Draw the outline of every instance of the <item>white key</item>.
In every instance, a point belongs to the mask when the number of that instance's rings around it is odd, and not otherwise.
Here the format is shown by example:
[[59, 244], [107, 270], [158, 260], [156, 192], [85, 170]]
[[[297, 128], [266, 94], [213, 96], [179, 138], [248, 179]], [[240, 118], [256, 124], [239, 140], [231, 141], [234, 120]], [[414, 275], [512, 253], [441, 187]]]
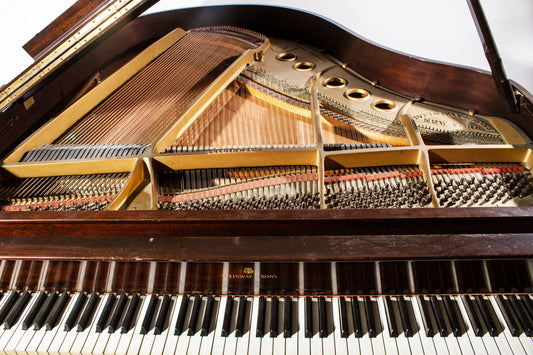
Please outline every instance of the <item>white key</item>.
[[[451, 299], [456, 299], [457, 305], [465, 323], [463, 324], [464, 328], [462, 337], [468, 337], [473, 349], [475, 354], [484, 354], [489, 352], [485, 345], [482, 337], [476, 336], [472, 328], [469, 317], [464, 304], [465, 300], [460, 297], [454, 297]], [[490, 353], [495, 354], [499, 353], [497, 347], [492, 349]]]
[[[298, 338], [298, 355], [310, 355], [311, 351], [310, 346], [310, 339], [305, 337], [305, 319], [306, 315], [305, 310], [305, 297], [299, 297], [297, 302], [298, 306], [298, 318], [299, 330], [297, 334]], [[249, 348], [252, 349], [252, 341]], [[257, 319], [257, 316], [254, 316], [254, 319]], [[251, 335], [254, 336], [254, 334]]]
[[[400, 323], [403, 334], [400, 334], [397, 340], [397, 344], [399, 345], [400, 352], [404, 353], [405, 349], [405, 345], [400, 343], [405, 340], [408, 344], [409, 349], [410, 353], [415, 354], [424, 354], [424, 349], [420, 337], [424, 333], [419, 330], [419, 327], [411, 308], [411, 297], [404, 296], [406, 306], [409, 320], [410, 324], [413, 328], [412, 332], [414, 333], [411, 337], [407, 337], [400, 318]], [[434, 347], [432, 352], [427, 353], [429, 354], [434, 354]]]
[[363, 335], [360, 339], [359, 337], [360, 353], [363, 354], [373, 354], [373, 338], [371, 338], [368, 331], [368, 327], [366, 319], [366, 312], [363, 303], [362, 298], [358, 297], [357, 305], [352, 303], [352, 307], [357, 306], [359, 310]]
[[220, 304], [220, 298], [214, 296], [214, 301], [212, 313], [211, 317], [211, 321], [208, 332], [208, 335], [203, 337], [202, 340], [199, 354], [204, 355], [210, 355], [212, 351], [213, 347], [214, 340], [216, 336], [216, 329], [218, 317], [218, 312]]
[[256, 337], [257, 326], [257, 322], [259, 305], [259, 297], [254, 297], [252, 300], [252, 311], [250, 329], [248, 353], [250, 355], [259, 355], [261, 351], [261, 338]]
[[35, 331], [28, 344], [25, 345], [24, 350], [25, 351], [29, 354], [37, 354], [37, 350], [40, 345], [40, 344], [44, 338], [48, 333], [46, 330], [46, 328], [43, 323], [43, 325], [39, 330]]
[[313, 331], [311, 339], [310, 337], [311, 355], [323, 355], [323, 343], [322, 339], [319, 334], [319, 322], [318, 303], [318, 299], [313, 297], [312, 302], [312, 311]]
[[261, 355], [273, 355], [273, 347], [274, 343], [273, 338], [270, 337], [270, 331], [269, 333], [270, 325], [270, 317], [271, 303], [270, 298], [267, 298], [265, 308], [265, 322], [264, 329], [265, 333], [261, 340]]
[[345, 338], [347, 346], [348, 354], [351, 355], [360, 355], [359, 339], [355, 337], [354, 332], [354, 326], [353, 319], [352, 306], [351, 297], [345, 297], [346, 301], [347, 324], [348, 326], [348, 336], [349, 337]]
[[378, 301], [378, 297], [371, 297], [371, 303], [373, 303], [374, 320], [376, 328], [376, 337], [372, 339], [372, 346], [374, 353], [379, 354], [379, 353], [384, 354], [387, 349], [385, 345], [384, 334], [385, 329], [382, 322], [381, 317], [383, 315], [375, 313], [377, 304], [378, 313], [380, 310]]
[[[150, 354], [152, 351], [152, 347], [154, 343], [156, 336], [154, 333], [155, 324], [160, 306], [161, 305], [162, 297], [158, 297], [152, 318], [152, 319], [146, 334], [142, 338], [142, 343], [138, 354]], [[142, 323], [144, 320], [144, 313], [142, 318], [138, 320]], [[151, 296], [146, 296], [147, 302], [148, 302]]]
[[171, 295], [170, 302], [168, 312], [161, 334], [157, 335], [152, 348], [152, 354], [163, 354], [166, 343], [168, 337], [171, 332], [171, 328], [172, 320], [174, 316], [175, 308], [177, 297]]
[[[98, 337], [98, 339], [95, 344], [93, 350], [92, 354], [99, 355], [106, 353], [104, 352], [110, 337], [113, 334], [109, 333], [109, 325], [110, 324], [106, 324], [106, 326], [102, 331]], [[117, 296], [113, 309], [109, 315], [109, 319], [106, 321], [109, 323], [115, 312], [115, 309], [117, 306], [120, 296]]]
[[58, 323], [59, 328], [53, 342], [48, 349], [48, 353], [53, 354], [60, 354], [61, 348], [65, 342], [72, 344], [72, 342], [76, 337], [76, 329], [71, 329], [69, 332], [65, 331], [65, 324], [67, 319], [72, 311], [72, 309], [80, 296], [79, 292], [78, 294], [70, 296], [70, 302], [71, 306], [68, 310], [68, 312], [65, 312], [62, 323]]
[[[122, 329], [117, 330], [120, 332], [120, 338], [117, 345], [116, 344], [115, 354], [127, 354], [128, 350], [136, 331], [140, 332], [140, 328], [142, 324], [143, 300], [144, 298], [139, 295], [132, 295], [130, 301], [131, 302], [135, 296], [139, 298], [136, 306], [135, 311], [128, 329], [125, 333], [122, 333]], [[128, 304], [124, 312], [127, 313], [131, 303]], [[122, 328], [122, 323], [120, 327]]]
[[[10, 292], [5, 292], [1, 300], [0, 301], [0, 309], [4, 308], [3, 307], [10, 295]], [[5, 332], [3, 324], [0, 324], [0, 340]]]
[[[118, 329], [115, 329], [114, 333], [109, 334], [105, 348], [103, 351], [106, 354], [113, 354], [116, 352], [119, 343], [122, 336], [121, 332], [120, 327], [125, 316], [127, 312], [128, 307], [132, 299], [132, 296], [128, 296], [128, 301], [125, 306], [123, 310], [122, 314], [117, 325]], [[109, 326], [106, 330], [108, 332], [109, 330]]]
[[[434, 336], [433, 337], [434, 344], [438, 354], [449, 354], [454, 355], [456, 354], [446, 341], [446, 338], [442, 337], [438, 331], [436, 331]], [[436, 324], [437, 324], [435, 319], [433, 318], [434, 314], [429, 300], [427, 297], [426, 300], [427, 308], [432, 317], [433, 329], [437, 330]]]
[[246, 354], [248, 353], [250, 337], [251, 336], [250, 332], [251, 326], [252, 321], [251, 316], [253, 312], [253, 299], [249, 298], [246, 298], [247, 305], [246, 308], [246, 315], [244, 325], [244, 329], [242, 337], [237, 338], [237, 343], [236, 354]]
[[386, 319], [387, 315], [384, 302], [385, 302], [385, 297], [377, 297], [377, 303], [381, 321], [382, 325], [382, 332], [378, 336], [382, 337], [385, 349], [386, 354], [398, 354], [398, 350], [395, 338], [390, 336], [388, 323]]
[[170, 319], [169, 324], [166, 331], [166, 340], [164, 343], [164, 347], [162, 352], [156, 352], [166, 355], [171, 355], [175, 354], [175, 350], [180, 336], [174, 335], [174, 328], [179, 314], [179, 310], [182, 300], [183, 296], [177, 296], [179, 297], [174, 296], [172, 299], [172, 305], [173, 309], [171, 318]]
[[[140, 330], [142, 326], [142, 323], [148, 307], [149, 303], [149, 297], [142, 295], [140, 298], [138, 308], [140, 310], [137, 315], [135, 325], [132, 332], [126, 333], [124, 337], [121, 337], [121, 342], [119, 344], [119, 348], [116, 349], [122, 351], [121, 345], [125, 343], [122, 342], [123, 339], [129, 339], [129, 343], [126, 354], [130, 355], [134, 354], [138, 354], [144, 337], [144, 335], [140, 334]], [[127, 337], [131, 335], [131, 338]]]
[[3, 354], [2, 350], [7, 354], [14, 353], [14, 350], [25, 332], [22, 328], [22, 323], [27, 314], [31, 309], [37, 298], [35, 293], [33, 294], [19, 318], [10, 330], [5, 330], [0, 339], [0, 354]]
[[411, 338], [406, 337], [405, 334], [402, 334], [403, 330], [399, 309], [398, 301], [396, 297], [391, 297], [391, 302], [393, 305], [393, 309], [396, 320], [398, 331], [398, 337], [395, 338], [398, 351], [399, 354], [411, 354], [410, 340]]
[[327, 327], [327, 336], [324, 338], [322, 338], [322, 342], [323, 350], [324, 354], [330, 354], [335, 352], [335, 339], [334, 332], [337, 325], [333, 323], [333, 300], [331, 297], [327, 297], [326, 300]]
[[507, 343], [511, 350], [511, 354], [526, 354], [526, 352], [519, 338], [520, 337], [513, 337], [510, 332], [505, 321], [500, 309], [496, 301], [495, 296], [489, 296], [488, 298], [490, 301], [495, 312], [497, 317], [498, 317], [500, 322], [503, 327], [503, 332], [501, 332], [497, 340], [497, 343], [500, 350], [505, 347], [505, 344], [503, 343], [504, 339], [508, 342]]
[[336, 297], [332, 299], [332, 308], [333, 320], [332, 320], [334, 327], [333, 333], [329, 336], [334, 338], [334, 347], [335, 354], [346, 355], [348, 354], [347, 340], [341, 336], [340, 317], [340, 297]]
[[285, 339], [283, 334], [284, 322], [283, 323], [284, 317], [284, 304], [285, 300], [284, 297], [278, 297], [278, 323], [277, 328], [278, 332], [276, 337], [273, 338], [273, 354], [285, 354]]
[[224, 355], [231, 355], [235, 354], [237, 342], [235, 335], [235, 330], [236, 326], [238, 309], [239, 305], [239, 297], [233, 297], [233, 301], [232, 314], [229, 333], [225, 340]]
[[298, 298], [291, 298], [292, 306], [291, 305], [292, 314], [291, 319], [292, 333], [290, 337], [285, 339], [285, 343], [286, 347], [285, 350], [285, 354], [294, 354], [294, 355], [298, 354], [298, 334], [301, 330], [300, 326], [298, 322]]
[[191, 337], [187, 335], [187, 330], [194, 302], [194, 297], [190, 297], [189, 299], [186, 316], [185, 319], [182, 332], [179, 338], [176, 349], [176, 354], [186, 354], [189, 345], [190, 339]]
[[187, 355], [192, 354], [196, 355], [199, 353], [203, 337], [201, 337], [200, 332], [203, 318], [205, 311], [207, 300], [207, 298], [200, 298], [201, 302], [199, 314], [194, 333], [194, 335], [189, 336], [190, 340], [189, 341], [189, 345], [187, 351]]
[[[112, 296], [109, 294], [100, 299], [101, 307], [100, 306], [99, 311], [95, 316], [94, 325], [88, 335], [83, 345], [81, 352], [86, 354], [88, 353], [92, 354], [95, 347], [98, 342], [100, 337], [103, 334], [105, 337], [105, 329], [111, 317], [112, 311], [111, 311], [107, 321], [101, 333], [96, 333], [96, 325], [100, 317], [104, 307], [108, 300]], [[115, 299], [115, 303], [118, 301]]]
[[[74, 303], [70, 297], [62, 313], [59, 318], [57, 323], [54, 328], [46, 332], [46, 333], [39, 345], [37, 349], [39, 353], [46, 353], [54, 341], [54, 338], [59, 337], [61, 342], [64, 338], [64, 336], [60, 336], [65, 333], [62, 328], [60, 331], [61, 326], [65, 321]], [[60, 300], [60, 298], [57, 298], [56, 305]], [[58, 350], [60, 346], [60, 343], [59, 346], [56, 346]]]
[[63, 343], [60, 351], [63, 354], [70, 354], [68, 353], [77, 354], [81, 354], [84, 346], [89, 337], [96, 333], [96, 326], [100, 313], [103, 308], [105, 303], [106, 297], [100, 294], [98, 303], [95, 308], [95, 311], [87, 327], [81, 332], [77, 332], [77, 335], [73, 343], [70, 347], [65, 346]]
[[56, 326], [57, 330], [56, 334], [53, 340], [48, 349], [49, 354], [59, 355], [61, 347], [67, 336], [71, 333], [75, 333], [75, 329], [69, 331], [69, 332], [65, 331], [64, 327], [67, 319], [72, 311], [72, 309], [76, 302], [78, 295], [71, 295], [68, 303], [63, 314], [62, 319], [59, 320]]
[[[77, 330], [75, 326], [74, 328], [69, 331], [64, 338], [62, 343], [58, 350], [57, 350], [59, 354], [71, 353], [70, 352], [70, 350], [80, 332], [77, 332]], [[79, 321], [79, 317], [83, 314], [85, 308], [90, 297], [90, 294], [87, 294], [87, 299], [85, 302], [84, 307], [82, 307], [81, 311], [77, 321]], [[99, 309], [95, 306], [95, 310]]]
[[219, 302], [217, 314], [216, 318], [217, 318], [216, 328], [214, 334], [214, 338], [212, 350], [212, 354], [215, 355], [223, 354], [224, 350], [225, 340], [226, 338], [221, 336], [222, 328], [223, 324], [223, 320], [226, 303], [228, 299], [227, 297], [221, 297]]
[[[451, 324], [450, 324], [448, 315], [443, 308], [445, 321], [450, 332], [446, 340], [449, 345], [449, 349], [453, 349], [457, 345], [463, 355], [474, 355], [474, 350], [468, 337], [469, 336], [461, 336], [457, 337], [453, 334]], [[455, 297], [450, 297], [453, 306], [454, 301]], [[442, 304], [444, 305], [444, 300], [442, 300]], [[450, 347], [450, 343], [454, 345]]]
[[423, 354], [436, 354], [437, 352], [435, 345], [432, 338], [426, 336], [422, 318], [422, 312], [419, 307], [417, 300], [417, 297], [413, 296], [406, 300], [406, 302], [410, 301], [413, 312], [414, 320], [416, 320], [417, 330], [413, 337], [418, 339], [423, 349]]

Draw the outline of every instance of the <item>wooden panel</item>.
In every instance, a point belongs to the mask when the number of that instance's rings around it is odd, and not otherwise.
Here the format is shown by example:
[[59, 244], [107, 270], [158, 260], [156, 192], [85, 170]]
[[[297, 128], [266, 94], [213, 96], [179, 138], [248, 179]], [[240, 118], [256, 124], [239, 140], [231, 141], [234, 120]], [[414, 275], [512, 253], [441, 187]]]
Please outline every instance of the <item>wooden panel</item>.
[[336, 265], [338, 288], [338, 294], [345, 294], [371, 295], [379, 293], [378, 292], [376, 277], [376, 262], [356, 262], [352, 263], [346, 262], [338, 262]]

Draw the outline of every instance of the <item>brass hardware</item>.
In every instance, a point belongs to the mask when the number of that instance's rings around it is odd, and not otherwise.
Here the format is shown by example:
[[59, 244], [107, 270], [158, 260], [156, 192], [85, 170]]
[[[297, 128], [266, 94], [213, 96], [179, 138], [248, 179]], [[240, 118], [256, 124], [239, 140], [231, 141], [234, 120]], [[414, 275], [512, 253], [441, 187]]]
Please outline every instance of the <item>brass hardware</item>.
[[347, 83], [348, 82], [344, 79], [339, 77], [335, 77], [333, 78], [329, 78], [324, 81], [323, 85], [328, 88], [340, 88], [344, 87]]
[[24, 106], [26, 109], [27, 111], [35, 102], [33, 95], [32, 97], [31, 97], [24, 102]]
[[263, 51], [259, 51], [259, 52], [254, 53], [254, 61], [258, 62], [262, 62], [263, 61], [265, 56]]
[[297, 58], [296, 55], [290, 52], [284, 52], [286, 53], [282, 53], [276, 56], [276, 60], [277, 59], [281, 61], [293, 61]]
[[362, 100], [368, 98], [371, 94], [367, 91], [363, 89], [352, 89], [345, 92], [344, 95], [347, 99], [352, 100]]
[[308, 71], [312, 70], [315, 66], [316, 65], [310, 62], [299, 62], [294, 65], [293, 68], [294, 69], [298, 71]]
[[372, 108], [378, 111], [386, 112], [389, 111], [393, 110], [396, 106], [397, 105], [393, 102], [389, 100], [382, 99], [377, 101], [372, 104]]

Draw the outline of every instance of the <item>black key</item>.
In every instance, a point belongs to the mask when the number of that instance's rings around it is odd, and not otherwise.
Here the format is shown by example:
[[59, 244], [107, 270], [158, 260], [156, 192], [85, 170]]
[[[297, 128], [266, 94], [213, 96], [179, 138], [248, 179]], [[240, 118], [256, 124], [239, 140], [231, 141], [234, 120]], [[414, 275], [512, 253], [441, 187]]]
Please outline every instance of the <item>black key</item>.
[[479, 309], [488, 331], [490, 336], [497, 336], [499, 332], [498, 330], [499, 326], [499, 322], [493, 317], [493, 313], [491, 312], [492, 308], [491, 304], [484, 299], [481, 295], [477, 295], [473, 297], [475, 297], [476, 303], [478, 305]]
[[182, 300], [180, 307], [180, 308], [174, 329], [174, 335], [181, 335], [184, 324], [188, 306], [189, 296], [187, 295], [183, 295]]
[[70, 296], [67, 292], [63, 292], [59, 297], [58, 301], [56, 302], [46, 323], [45, 326], [46, 331], [50, 331], [51, 330], [56, 326], [59, 319], [59, 318], [63, 312], [66, 305], [70, 298]]
[[119, 297], [117, 304], [114, 310], [108, 325], [108, 332], [112, 334], [112, 332], [113, 334], [117, 328], [118, 330], [118, 324], [123, 313], [127, 302], [128, 298], [125, 294], [121, 294]]
[[154, 335], [160, 335], [164, 328], [164, 326], [167, 316], [171, 300], [171, 299], [169, 295], [165, 295], [162, 300], [154, 328]]
[[387, 320], [387, 322], [389, 330], [389, 335], [392, 337], [398, 337], [398, 329], [396, 323], [396, 317], [394, 311], [392, 302], [389, 296], [385, 296], [385, 305]]
[[375, 324], [374, 315], [372, 304], [370, 297], [366, 296], [364, 298], [364, 304], [366, 316], [367, 325], [368, 329], [369, 337], [375, 337], [377, 336], [377, 332]]
[[520, 302], [515, 295], [506, 296], [510, 302], [512, 308], [516, 315], [519, 322], [523, 329], [525, 334], [529, 337], [533, 336], [533, 326], [532, 321], [526, 311], [522, 307]]
[[245, 296], [241, 296], [239, 299], [239, 303], [237, 315], [237, 319], [235, 332], [235, 336], [238, 337], [242, 337], [244, 332], [244, 327], [246, 312], [247, 301]]
[[357, 296], [353, 296], [352, 299], [352, 312], [354, 331], [354, 336], [358, 338], [362, 337], [363, 335], [363, 330], [361, 322], [361, 315], [359, 307], [359, 304]]
[[34, 321], [46, 298], [46, 293], [44, 292], [40, 292], [37, 296], [37, 298], [28, 314], [26, 316], [22, 323], [22, 330], [26, 330], [30, 328]]
[[265, 318], [266, 304], [266, 300], [264, 296], [260, 296], [259, 301], [258, 310], [258, 314], [256, 332], [256, 337], [263, 337], [264, 335]]
[[134, 294], [131, 299], [127, 310], [121, 325], [121, 334], [127, 333], [131, 328], [132, 324], [133, 318], [137, 310], [138, 305], [140, 300], [140, 296], [138, 294]]
[[313, 329], [312, 304], [312, 300], [310, 296], [306, 296], [305, 299], [305, 337], [310, 339], [313, 335]]
[[97, 293], [92, 293], [83, 312], [77, 325], [77, 332], [83, 332], [86, 328], [93, 314], [97, 304], [99, 300], [99, 297]]
[[422, 315], [422, 320], [425, 331], [427, 337], [433, 337], [434, 335], [434, 331], [432, 326], [430, 312], [430, 308], [427, 307], [427, 305], [426, 301], [423, 296], [419, 296], [417, 299]]
[[285, 298], [284, 307], [284, 337], [289, 339], [292, 335], [292, 300], [290, 296], [286, 296]]
[[198, 295], [195, 295], [194, 300], [193, 306], [191, 314], [189, 321], [188, 330], [188, 336], [191, 336], [195, 334], [198, 320], [199, 316], [200, 308], [202, 302], [202, 298]]
[[16, 322], [25, 308], [28, 302], [31, 297], [30, 293], [26, 290], [18, 299], [13, 308], [11, 312], [6, 319], [6, 320], [4, 324], [4, 329], [11, 329], [11, 328]]
[[34, 330], [39, 330], [43, 326], [45, 321], [53, 307], [58, 297], [57, 292], [53, 292], [48, 295], [46, 300], [43, 306], [37, 316], [34, 325]]
[[277, 296], [272, 296], [271, 299], [271, 303], [270, 324], [270, 337], [272, 338], [277, 337], [278, 333], [278, 313], [279, 301]]
[[200, 335], [203, 336], [207, 336], [209, 333], [212, 316], [214, 305], [214, 297], [210, 295], [207, 298], [205, 310]]
[[402, 296], [398, 296], [398, 305], [400, 317], [405, 337], [412, 337], [414, 333], [414, 330], [411, 324], [407, 306], [405, 300], [406, 299]]
[[319, 329], [319, 337], [323, 338], [328, 336], [327, 320], [326, 299], [322, 296], [318, 298], [318, 307]]
[[75, 322], [78, 317], [85, 302], [87, 297], [86, 297], [85, 293], [81, 292], [82, 293], [79, 293], [77, 297], [74, 305], [65, 323], [64, 327], [64, 331], [70, 331], [74, 326]]
[[17, 301], [19, 297], [19, 293], [15, 291], [11, 292], [0, 310], [0, 324], [2, 324], [10, 312]]
[[470, 297], [470, 296], [466, 295], [462, 297], [463, 301], [468, 317], [470, 321], [471, 327], [473, 331], [476, 336], [482, 336], [483, 334], [483, 330], [481, 322], [476, 312], [475, 311], [475, 306]]
[[229, 336], [231, 323], [232, 314], [233, 306], [233, 297], [231, 296], [227, 296], [225, 311], [224, 315], [222, 328], [221, 332], [221, 336], [225, 337]]
[[140, 333], [141, 334], [147, 334], [150, 328], [150, 327], [154, 314], [157, 303], [158, 298], [155, 294], [151, 294], [150, 298], [146, 312], [141, 326]]
[[518, 325], [513, 317], [513, 313], [507, 299], [504, 299], [502, 295], [496, 295], [495, 298], [498, 305], [506, 323], [512, 336], [518, 337], [521, 333]]
[[115, 295], [113, 294], [109, 294], [107, 298], [106, 302], [98, 320], [97, 323], [95, 331], [100, 334], [104, 329], [106, 324], [109, 317], [115, 301]]
[[442, 337], [446, 337], [449, 334], [446, 324], [445, 320], [444, 315], [442, 312], [439, 302], [436, 296], [429, 296], [430, 300], [431, 307], [433, 311], [439, 332]]
[[444, 295], [443, 298], [445, 308], [452, 330], [453, 335], [456, 337], [460, 336], [462, 332], [460, 324], [464, 322], [460, 314], [457, 313], [451, 299], [448, 295]]
[[346, 301], [345, 297], [341, 296], [339, 300], [340, 304], [340, 321], [341, 337], [346, 338], [349, 336], [349, 332], [347, 318]]
[[533, 302], [529, 296], [527, 295], [520, 295], [520, 298], [525, 307], [530, 317], [533, 319]]

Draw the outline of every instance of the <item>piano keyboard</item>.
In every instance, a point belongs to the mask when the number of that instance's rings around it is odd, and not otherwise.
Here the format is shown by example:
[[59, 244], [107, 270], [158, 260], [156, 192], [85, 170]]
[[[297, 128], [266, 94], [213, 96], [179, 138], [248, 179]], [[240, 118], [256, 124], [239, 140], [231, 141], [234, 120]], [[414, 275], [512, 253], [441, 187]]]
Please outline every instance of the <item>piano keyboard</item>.
[[3, 326], [0, 332], [0, 348], [2, 353], [31, 354], [35, 353], [58, 354], [297, 354], [460, 354], [529, 354], [533, 352], [533, 301], [530, 295], [492, 295], [392, 296], [314, 297], [268, 296], [252, 297], [248, 296], [101, 294], [40, 292], [30, 293], [26, 291], [6, 293], [0, 303], [0, 315]]
[[531, 260], [388, 261], [368, 262], [242, 263], [51, 261], [2, 260], [0, 264], [0, 346], [4, 353], [93, 354], [146, 354], [150, 353], [203, 354], [350, 354], [357, 353], [418, 354], [422, 353], [445, 354], [469, 353], [476, 354], [512, 353], [523, 354], [533, 353], [533, 309]]

